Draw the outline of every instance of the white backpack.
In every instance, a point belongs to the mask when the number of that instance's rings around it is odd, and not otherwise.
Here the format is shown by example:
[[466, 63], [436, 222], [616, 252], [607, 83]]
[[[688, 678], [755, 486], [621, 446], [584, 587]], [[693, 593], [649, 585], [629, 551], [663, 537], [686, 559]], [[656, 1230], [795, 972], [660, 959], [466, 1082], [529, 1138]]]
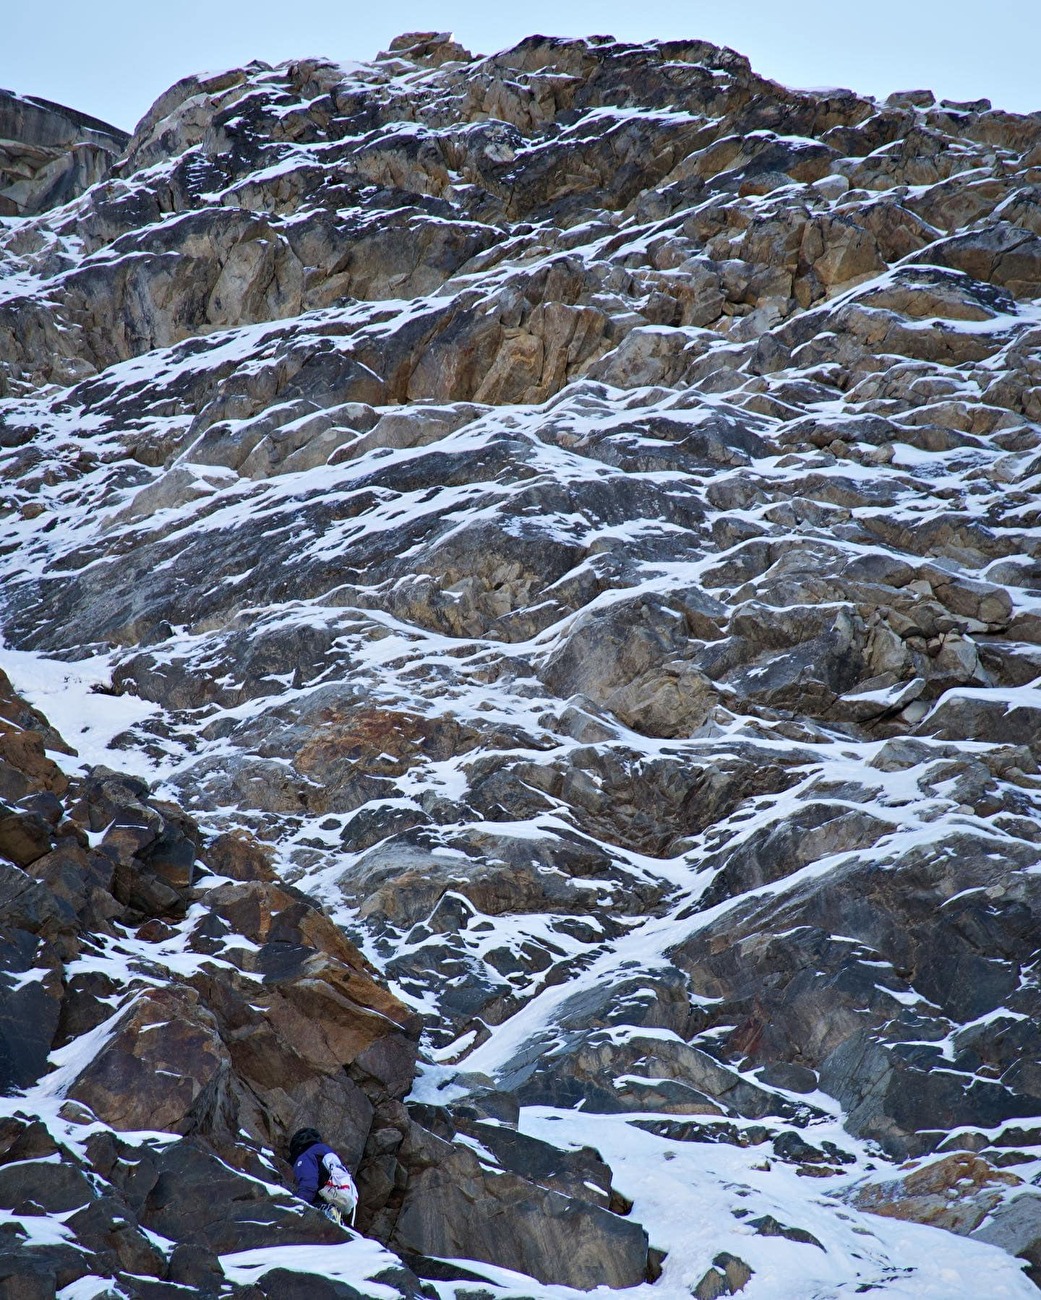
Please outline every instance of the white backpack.
[[358, 1192], [350, 1173], [334, 1153], [323, 1156], [322, 1163], [328, 1175], [327, 1181], [319, 1190], [319, 1196], [342, 1215], [346, 1216], [352, 1225], [358, 1200]]

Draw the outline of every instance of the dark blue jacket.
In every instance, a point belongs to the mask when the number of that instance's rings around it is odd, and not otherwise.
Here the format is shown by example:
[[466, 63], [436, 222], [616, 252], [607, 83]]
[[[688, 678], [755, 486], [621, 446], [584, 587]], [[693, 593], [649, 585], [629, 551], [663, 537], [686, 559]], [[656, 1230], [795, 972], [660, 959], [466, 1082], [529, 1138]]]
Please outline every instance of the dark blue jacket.
[[293, 1167], [294, 1176], [296, 1181], [296, 1193], [299, 1197], [312, 1204], [318, 1203], [318, 1189], [328, 1181], [328, 1174], [322, 1163], [323, 1158], [329, 1154], [335, 1154], [328, 1144], [319, 1142], [310, 1146], [298, 1157]]

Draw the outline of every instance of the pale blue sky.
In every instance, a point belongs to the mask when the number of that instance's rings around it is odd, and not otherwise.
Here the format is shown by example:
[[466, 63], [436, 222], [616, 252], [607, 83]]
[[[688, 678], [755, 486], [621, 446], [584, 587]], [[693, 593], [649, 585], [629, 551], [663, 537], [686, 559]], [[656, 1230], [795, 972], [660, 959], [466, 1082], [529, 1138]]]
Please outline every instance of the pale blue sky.
[[273, 63], [311, 53], [342, 60], [367, 60], [403, 30], [450, 29], [474, 52], [492, 53], [535, 31], [558, 35], [611, 34], [628, 41], [662, 37], [698, 37], [734, 47], [749, 56], [758, 71], [792, 86], [843, 86], [882, 96], [893, 90], [928, 87], [940, 98], [991, 98], [995, 105], [1023, 112], [1041, 110], [1041, 0], [791, 0], [786, 5], [765, 0], [487, 0], [338, 0], [36, 0], [1, 0], [0, 86], [66, 103], [129, 129], [164, 88], [190, 71], [221, 69], [257, 57]]

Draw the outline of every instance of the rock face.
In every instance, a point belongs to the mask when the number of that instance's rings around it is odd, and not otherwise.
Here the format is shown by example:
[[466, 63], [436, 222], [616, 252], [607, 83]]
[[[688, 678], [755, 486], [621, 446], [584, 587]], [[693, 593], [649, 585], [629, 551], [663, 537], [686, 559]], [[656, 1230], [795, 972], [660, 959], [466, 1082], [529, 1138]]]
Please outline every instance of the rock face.
[[[204, 1218], [178, 1231], [161, 1161], [219, 1161], [270, 1183], [285, 1134], [304, 1121], [329, 1129], [360, 1171], [361, 1225], [421, 1270], [508, 1267], [540, 1282], [627, 1287], [657, 1273], [687, 1294], [756, 1294], [785, 1259], [799, 1285], [922, 1294], [938, 1249], [1017, 1296], [1030, 1290], [1002, 1249], [1038, 1267], [1031, 1182], [1041, 1176], [1041, 1000], [1038, 977], [1041, 714], [1041, 119], [906, 91], [882, 104], [849, 91], [792, 92], [757, 75], [741, 55], [695, 40], [641, 45], [541, 38], [477, 59], [442, 33], [418, 33], [357, 68], [313, 59], [186, 79], [160, 97], [97, 185], [0, 230], [0, 454], [5, 643], [43, 657], [56, 680], [85, 660], [115, 710], [146, 701], [152, 711], [113, 740], [155, 783], [96, 767], [69, 780], [45, 753], [61, 741], [13, 696], [5, 711], [1, 884], [12, 984], [0, 1022], [8, 1087], [42, 1087], [56, 1045], [66, 1102], [91, 1109], [114, 1144], [156, 1128], [155, 1181], [126, 1203], [140, 1223], [210, 1257], [248, 1249], [245, 1235]], [[648, 1160], [678, 1196], [744, 1186], [717, 1219], [660, 1211]], [[584, 1148], [590, 1114], [617, 1176], [576, 1178], [546, 1134]], [[263, 1192], [270, 1232], [312, 1232], [311, 1219]], [[946, 1229], [917, 1253], [896, 1217]], [[91, 1034], [91, 1060], [59, 1057]]]
[[126, 133], [78, 111], [32, 96], [24, 97], [0, 89], [0, 216], [35, 214], [73, 199], [105, 176], [130, 139]]
[[[611, 1173], [592, 1150], [577, 1156], [512, 1131], [469, 1125], [502, 1155], [479, 1160], [442, 1109], [426, 1108], [437, 1135], [411, 1117], [401, 1102], [413, 1082], [420, 1018], [383, 987], [362, 955], [309, 897], [274, 881], [264, 850], [245, 836], [220, 835], [208, 843], [179, 807], [153, 798], [145, 782], [101, 767], [70, 783], [47, 755], [45, 745], [66, 745], [0, 672], [0, 776], [19, 796], [5, 809], [0, 944], [0, 1048], [4, 1090], [28, 1089], [26, 1106], [44, 1111], [61, 1101], [56, 1125], [29, 1121], [23, 1108], [0, 1120], [0, 1208], [16, 1218], [8, 1278], [62, 1286], [99, 1271], [136, 1296], [143, 1277], [226, 1291], [219, 1255], [283, 1245], [343, 1243], [352, 1236], [285, 1191], [287, 1138], [298, 1127], [317, 1124], [359, 1175], [361, 1221], [422, 1269], [428, 1254], [471, 1257], [584, 1288], [640, 1283], [649, 1269], [645, 1230], [612, 1211]], [[35, 1249], [32, 1220], [71, 1212], [70, 1234], [57, 1256]], [[395, 1284], [407, 1297], [418, 1284], [406, 1270]], [[177, 1245], [166, 1255], [147, 1234]], [[508, 1213], [512, 1241], [495, 1221]]]
[[[578, 1178], [566, 1179], [568, 1160], [560, 1151], [496, 1127], [475, 1123], [467, 1132], [481, 1147], [475, 1152], [413, 1124], [401, 1154], [415, 1173], [410, 1177], [389, 1239], [406, 1259], [414, 1255], [471, 1259], [506, 1266], [544, 1282], [556, 1282], [587, 1290], [598, 1286], [633, 1287], [647, 1279], [648, 1239], [642, 1226], [611, 1211], [602, 1188]], [[547, 1154], [554, 1162], [547, 1171]]]

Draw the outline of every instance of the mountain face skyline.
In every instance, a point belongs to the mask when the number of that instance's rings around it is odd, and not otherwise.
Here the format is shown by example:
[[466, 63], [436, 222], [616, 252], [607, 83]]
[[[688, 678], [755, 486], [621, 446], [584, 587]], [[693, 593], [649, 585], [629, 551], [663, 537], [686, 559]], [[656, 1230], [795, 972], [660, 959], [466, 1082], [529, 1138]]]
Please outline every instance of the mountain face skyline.
[[[272, 1296], [550, 1300], [602, 1286], [650, 1299], [1031, 1296], [1041, 1282], [1041, 1046], [1038, 964], [1041, 903], [1041, 119], [908, 90], [880, 103], [851, 91], [793, 92], [707, 41], [530, 40], [480, 59], [441, 33], [409, 33], [369, 65], [307, 60], [188, 78], [163, 93], [130, 138], [58, 104], [0, 95], [0, 1080], [0, 1289], [72, 1297]], [[360, 1237], [347, 1234], [287, 1193], [289, 1134], [316, 1126], [358, 1176]]]

